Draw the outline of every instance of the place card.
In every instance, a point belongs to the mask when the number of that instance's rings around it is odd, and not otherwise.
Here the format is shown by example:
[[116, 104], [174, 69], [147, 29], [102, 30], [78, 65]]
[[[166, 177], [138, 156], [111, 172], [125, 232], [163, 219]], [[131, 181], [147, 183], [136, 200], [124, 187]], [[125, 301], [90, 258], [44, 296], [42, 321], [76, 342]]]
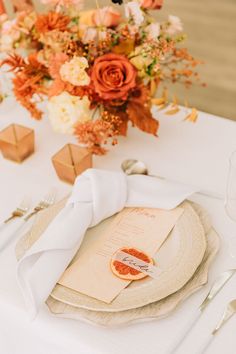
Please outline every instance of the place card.
[[126, 208], [115, 217], [108, 228], [102, 233], [86, 248], [82, 248], [77, 260], [70, 266], [67, 269], [59, 280], [59, 284], [102, 301], [109, 304], [122, 290], [130, 284], [129, 280], [121, 279], [112, 273], [110, 266], [111, 258], [117, 250], [126, 247], [133, 247], [140, 250], [153, 257], [166, 239], [183, 212], [183, 208], [179, 207], [173, 210], [165, 210], [146, 208]]

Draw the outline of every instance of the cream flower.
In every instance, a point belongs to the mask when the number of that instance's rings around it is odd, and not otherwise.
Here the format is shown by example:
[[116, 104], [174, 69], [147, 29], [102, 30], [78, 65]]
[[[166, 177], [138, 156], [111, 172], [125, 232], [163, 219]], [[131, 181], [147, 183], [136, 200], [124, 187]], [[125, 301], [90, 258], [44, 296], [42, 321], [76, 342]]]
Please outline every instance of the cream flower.
[[92, 41], [95, 41], [97, 39], [97, 35], [98, 33], [96, 28], [91, 27], [87, 27], [84, 32], [82, 36], [82, 42], [86, 44]]
[[88, 27], [84, 32], [82, 36], [82, 41], [85, 45], [86, 44], [92, 41], [103, 40], [105, 41], [107, 37], [107, 32], [103, 30], [98, 29], [93, 27]]
[[158, 23], [152, 23], [146, 27], [147, 38], [150, 39], [157, 39], [160, 34], [160, 24]]
[[169, 15], [168, 20], [168, 26], [166, 31], [169, 35], [173, 35], [178, 33], [182, 31], [183, 30], [183, 26], [181, 21], [179, 17], [171, 15]]
[[89, 67], [88, 62], [86, 58], [82, 57], [74, 57], [69, 61], [63, 64], [60, 69], [60, 75], [62, 80], [70, 83], [76, 86], [84, 86], [89, 85], [90, 81], [90, 78], [85, 69]]
[[130, 60], [133, 65], [140, 71], [141, 71], [146, 68], [151, 64], [153, 60], [152, 59], [145, 56], [140, 55], [135, 57]]
[[16, 26], [16, 21], [15, 19], [13, 20], [8, 20], [6, 21], [2, 24], [0, 42], [0, 51], [4, 52], [11, 51], [14, 47], [15, 42], [20, 39], [20, 33]]
[[64, 92], [59, 95], [53, 97], [49, 100], [48, 105], [49, 119], [54, 130], [57, 132], [65, 134], [73, 134], [74, 130], [74, 126], [79, 122], [85, 122], [91, 120], [92, 116], [94, 110], [90, 110], [90, 101], [86, 96], [81, 99], [77, 96], [71, 96], [68, 92]]
[[142, 12], [140, 3], [135, 1], [131, 1], [126, 4], [125, 5], [125, 15], [128, 19], [132, 19], [133, 21], [136, 26], [140, 26], [143, 23], [144, 19], [143, 10]]

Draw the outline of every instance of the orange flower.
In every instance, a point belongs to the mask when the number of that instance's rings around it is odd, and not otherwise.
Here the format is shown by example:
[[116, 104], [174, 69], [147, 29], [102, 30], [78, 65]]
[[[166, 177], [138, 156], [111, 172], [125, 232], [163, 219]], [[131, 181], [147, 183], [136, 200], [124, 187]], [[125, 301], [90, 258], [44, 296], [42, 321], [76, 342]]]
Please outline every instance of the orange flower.
[[142, 8], [147, 9], [153, 10], [160, 9], [161, 9], [161, 8], [163, 4], [163, 0], [142, 0], [141, 5]]
[[[101, 119], [95, 120], [77, 124], [75, 128], [75, 134], [81, 144], [85, 144], [88, 150], [93, 153], [99, 155], [103, 155], [108, 151], [104, 147], [107, 143], [108, 139], [112, 139], [114, 137], [115, 133], [112, 126], [111, 122], [106, 122]], [[113, 139], [112, 144], [114, 144], [117, 142]]]
[[65, 31], [70, 21], [70, 18], [61, 14], [53, 12], [49, 12], [48, 14], [39, 15], [37, 18], [35, 25], [36, 30], [40, 33], [45, 33], [56, 29], [61, 31]]
[[47, 88], [45, 88], [43, 81], [44, 77], [48, 77], [48, 69], [37, 60], [37, 53], [31, 53], [26, 60], [20, 56], [16, 54], [11, 54], [8, 58], [4, 60], [1, 64], [2, 65], [6, 64], [10, 66], [10, 70], [16, 74], [13, 78], [13, 91], [17, 100], [27, 109], [29, 110], [32, 115], [35, 119], [40, 119], [42, 114], [41, 110], [38, 110], [36, 104], [33, 99], [34, 94], [43, 95], [47, 95]]
[[94, 65], [91, 72], [91, 80], [94, 87], [95, 92], [104, 100], [125, 100], [128, 98], [128, 94], [136, 85], [136, 79], [137, 73], [135, 68], [125, 56], [117, 54], [106, 54], [100, 57], [95, 60]]

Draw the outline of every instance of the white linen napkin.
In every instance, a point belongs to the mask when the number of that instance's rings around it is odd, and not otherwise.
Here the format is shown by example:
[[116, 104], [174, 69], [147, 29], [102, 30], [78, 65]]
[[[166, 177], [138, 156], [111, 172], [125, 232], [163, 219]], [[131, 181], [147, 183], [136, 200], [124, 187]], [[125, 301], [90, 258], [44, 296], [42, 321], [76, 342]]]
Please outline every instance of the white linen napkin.
[[116, 172], [101, 170], [89, 169], [77, 178], [73, 189], [72, 194], [64, 208], [57, 216], [38, 240], [19, 262], [17, 268], [17, 272], [19, 284], [25, 299], [26, 304], [32, 317], [36, 315], [39, 308], [46, 300], [51, 292], [56, 283], [70, 262], [80, 246], [87, 228], [91, 227], [96, 225], [104, 219], [109, 217], [122, 210], [125, 206], [132, 207], [149, 207], [167, 209], [172, 209], [177, 206], [189, 196], [195, 192], [194, 188], [188, 186], [167, 181], [148, 176], [140, 175], [135, 175], [127, 176], [120, 172]]

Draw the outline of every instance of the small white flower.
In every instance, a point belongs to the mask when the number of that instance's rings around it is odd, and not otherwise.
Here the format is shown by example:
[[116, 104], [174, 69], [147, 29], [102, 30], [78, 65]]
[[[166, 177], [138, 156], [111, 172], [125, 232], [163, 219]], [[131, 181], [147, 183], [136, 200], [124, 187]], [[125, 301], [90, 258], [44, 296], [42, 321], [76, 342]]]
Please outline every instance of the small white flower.
[[86, 44], [92, 41], [103, 40], [105, 41], [107, 37], [107, 31], [101, 30], [97, 28], [92, 27], [88, 27], [84, 32], [82, 38], [82, 42]]
[[85, 122], [91, 119], [94, 110], [90, 110], [90, 101], [86, 96], [80, 99], [80, 97], [71, 95], [67, 92], [64, 92], [59, 95], [52, 97], [48, 102], [49, 119], [54, 130], [57, 132], [65, 134], [73, 134], [75, 124], [79, 122]]
[[85, 69], [89, 67], [88, 62], [86, 58], [82, 57], [75, 57], [70, 60], [70, 61], [66, 62], [61, 66], [60, 71], [60, 75], [63, 81], [69, 82], [70, 83], [76, 86], [84, 86], [89, 85], [90, 81], [90, 77], [88, 75]]
[[16, 41], [20, 39], [20, 32], [17, 28], [16, 25], [16, 21], [15, 19], [13, 20], [8, 20], [6, 21], [2, 24], [0, 42], [0, 51], [3, 52], [7, 52], [12, 50]]
[[151, 23], [150, 25], [146, 27], [146, 30], [148, 39], [157, 39], [160, 34], [160, 24], [158, 23]]
[[0, 41], [0, 51], [3, 52], [7, 52], [12, 50], [13, 48], [14, 41], [13, 40], [11, 36], [9, 35], [2, 35]]
[[179, 17], [171, 15], [169, 15], [168, 20], [168, 26], [166, 31], [169, 35], [173, 35], [183, 31], [183, 26], [181, 21]]
[[87, 27], [89, 28], [86, 28], [83, 34], [82, 38], [82, 42], [86, 44], [92, 41], [94, 41], [98, 38], [97, 37], [98, 32], [96, 28], [92, 27]]
[[144, 19], [143, 10], [142, 12], [140, 3], [135, 1], [131, 1], [126, 4], [125, 5], [125, 14], [126, 18], [131, 19], [132, 19], [134, 23], [136, 26], [140, 26], [143, 23]]

